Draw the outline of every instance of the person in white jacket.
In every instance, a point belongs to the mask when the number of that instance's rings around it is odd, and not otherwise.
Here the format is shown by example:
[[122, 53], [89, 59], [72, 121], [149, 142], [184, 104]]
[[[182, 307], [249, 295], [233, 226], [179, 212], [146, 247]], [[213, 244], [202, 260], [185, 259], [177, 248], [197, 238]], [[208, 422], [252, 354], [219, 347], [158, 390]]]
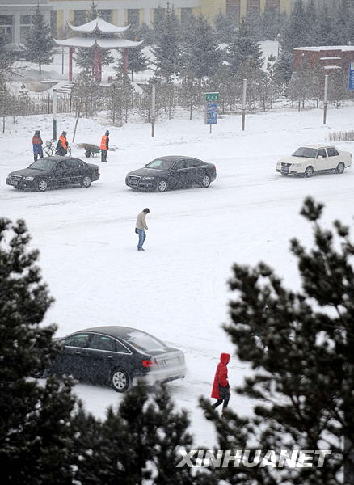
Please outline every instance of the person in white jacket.
[[146, 223], [146, 214], [150, 213], [150, 209], [146, 208], [143, 211], [138, 214], [137, 219], [135, 232], [137, 233], [139, 237], [138, 241], [137, 250], [140, 251], [144, 251], [143, 246], [146, 236], [146, 235], [145, 231], [149, 229]]

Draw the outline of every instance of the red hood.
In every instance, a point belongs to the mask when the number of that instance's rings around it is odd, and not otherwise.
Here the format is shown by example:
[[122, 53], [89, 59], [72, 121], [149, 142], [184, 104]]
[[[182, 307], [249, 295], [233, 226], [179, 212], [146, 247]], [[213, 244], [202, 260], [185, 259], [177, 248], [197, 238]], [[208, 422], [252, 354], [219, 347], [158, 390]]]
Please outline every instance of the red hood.
[[230, 361], [230, 354], [228, 353], [221, 353], [220, 358], [220, 362], [224, 364], [225, 365], [227, 365]]

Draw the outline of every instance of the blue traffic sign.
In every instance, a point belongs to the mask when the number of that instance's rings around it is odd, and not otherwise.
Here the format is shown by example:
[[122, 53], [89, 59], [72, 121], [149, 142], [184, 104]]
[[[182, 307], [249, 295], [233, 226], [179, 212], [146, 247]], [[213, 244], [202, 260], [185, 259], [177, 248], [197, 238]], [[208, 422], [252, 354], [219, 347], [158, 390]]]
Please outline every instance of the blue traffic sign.
[[213, 124], [217, 124], [218, 110], [218, 103], [212, 102], [207, 102], [206, 106], [206, 110], [205, 123], [210, 125]]
[[354, 62], [351, 62], [349, 65], [348, 82], [348, 89], [350, 90], [354, 90]]

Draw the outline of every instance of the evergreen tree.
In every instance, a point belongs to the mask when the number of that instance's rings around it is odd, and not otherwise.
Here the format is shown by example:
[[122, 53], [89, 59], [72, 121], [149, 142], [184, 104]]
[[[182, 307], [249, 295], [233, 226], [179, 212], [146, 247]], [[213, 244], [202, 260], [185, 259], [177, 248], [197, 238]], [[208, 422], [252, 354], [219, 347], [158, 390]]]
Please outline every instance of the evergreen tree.
[[220, 66], [221, 56], [218, 46], [216, 35], [204, 16], [199, 16], [190, 18], [190, 35], [186, 37], [182, 48], [183, 64], [186, 68], [187, 72], [191, 73], [193, 77], [200, 81], [205, 77], [209, 77], [215, 73]]
[[164, 13], [162, 7], [159, 13], [157, 13], [154, 26], [155, 34], [155, 44], [153, 51], [155, 58], [155, 62], [157, 69], [157, 75], [164, 77], [166, 81], [169, 81], [173, 75], [178, 75], [180, 71], [180, 57], [179, 34], [179, 22], [175, 13], [174, 8], [168, 4]]
[[46, 286], [42, 281], [40, 271], [37, 265], [38, 251], [28, 249], [30, 238], [23, 220], [13, 224], [8, 219], [0, 219], [0, 352], [2, 363], [0, 370], [0, 459], [4, 483], [19, 484], [71, 483], [72, 474], [69, 459], [73, 450], [70, 418], [75, 401], [71, 393], [71, 380], [65, 380], [62, 384], [51, 377], [43, 387], [27, 377], [39, 375], [57, 353], [57, 346], [52, 339], [56, 326], [42, 326], [42, 320], [52, 301]]
[[286, 51], [281, 51], [280, 55], [274, 65], [274, 77], [275, 83], [279, 86], [283, 88], [288, 84], [292, 76], [293, 68], [293, 58], [292, 54]]
[[219, 13], [215, 19], [215, 32], [217, 43], [228, 44], [235, 35], [237, 30], [235, 20], [230, 17], [230, 16]]
[[[291, 53], [294, 48], [303, 46], [307, 41], [308, 31], [308, 27], [305, 10], [303, 4], [302, 0], [296, 0], [292, 11], [282, 33], [282, 49], [283, 49]], [[310, 29], [314, 29], [313, 24]]]
[[[224, 468], [217, 471], [218, 477], [227, 483], [260, 485], [269, 484], [320, 485], [351, 484], [354, 476], [353, 442], [354, 430], [354, 394], [354, 330], [354, 269], [352, 265], [354, 246], [349, 237], [349, 229], [338, 221], [334, 221], [334, 231], [322, 228], [319, 222], [324, 207], [307, 198], [300, 213], [313, 225], [314, 247], [308, 250], [296, 239], [291, 240], [291, 252], [297, 259], [302, 288], [299, 292], [286, 289], [281, 280], [267, 264], [260, 263], [254, 268], [234, 264], [230, 287], [235, 296], [230, 305], [231, 323], [224, 328], [235, 345], [238, 360], [250, 362], [254, 372], [237, 392], [256, 400], [255, 416], [242, 419], [230, 409], [221, 419], [205, 400], [200, 401], [208, 418], [215, 420], [219, 445], [223, 449], [248, 448], [266, 450], [291, 450], [295, 447], [304, 450], [330, 449], [322, 467], [287, 468], [257, 467]], [[344, 480], [339, 472], [344, 465]]]
[[259, 45], [251, 33], [248, 24], [243, 21], [236, 36], [230, 45], [227, 59], [229, 63], [231, 72], [234, 74], [238, 74], [246, 66], [252, 69], [255, 74], [261, 70], [263, 62]]
[[[143, 43], [136, 47], [129, 50], [128, 63], [128, 69], [131, 73], [131, 80], [133, 81], [134, 72], [138, 72], [143, 71], [147, 68], [147, 59], [142, 50], [145, 44]], [[128, 39], [136, 41], [139, 40], [139, 33], [137, 28], [134, 26], [129, 29], [127, 37]]]
[[27, 60], [38, 64], [40, 73], [42, 65], [46, 65], [51, 63], [53, 59], [53, 54], [54, 42], [51, 35], [50, 27], [45, 23], [38, 4], [36, 10], [35, 16], [33, 18], [33, 23], [26, 40], [26, 44], [24, 48], [24, 52]]

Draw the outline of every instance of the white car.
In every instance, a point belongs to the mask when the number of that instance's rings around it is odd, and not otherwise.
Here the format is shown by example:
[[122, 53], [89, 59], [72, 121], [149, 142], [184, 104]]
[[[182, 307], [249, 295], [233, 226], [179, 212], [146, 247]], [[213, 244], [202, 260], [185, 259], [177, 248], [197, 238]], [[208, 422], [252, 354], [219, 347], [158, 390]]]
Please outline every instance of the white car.
[[327, 172], [343, 173], [344, 169], [351, 166], [352, 160], [352, 153], [337, 150], [334, 146], [320, 145], [312, 145], [310, 146], [304, 146], [299, 148], [290, 156], [282, 159], [277, 163], [276, 170], [283, 175], [302, 175], [308, 177], [312, 176], [314, 173]]

